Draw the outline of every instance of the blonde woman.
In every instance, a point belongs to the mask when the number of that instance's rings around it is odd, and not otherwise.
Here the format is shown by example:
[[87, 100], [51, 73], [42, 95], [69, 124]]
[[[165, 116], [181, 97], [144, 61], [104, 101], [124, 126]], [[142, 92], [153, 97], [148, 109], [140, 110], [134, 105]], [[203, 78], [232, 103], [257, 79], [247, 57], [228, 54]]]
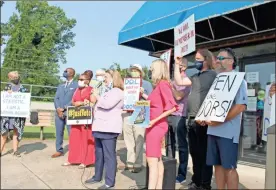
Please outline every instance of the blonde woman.
[[163, 178], [164, 168], [162, 160], [161, 148], [163, 139], [168, 130], [167, 117], [178, 109], [177, 105], [174, 99], [169, 81], [169, 72], [166, 63], [162, 59], [158, 59], [153, 61], [150, 69], [150, 73], [152, 80], [154, 89], [147, 99], [151, 101], [150, 106], [150, 124], [146, 131], [146, 155], [147, 161], [149, 168], [149, 182], [148, 189], [162, 189]]
[[111, 89], [100, 97], [97, 97], [98, 101], [96, 105], [93, 125], [92, 132], [95, 139], [96, 152], [95, 175], [90, 179], [85, 182], [92, 184], [98, 183], [102, 180], [104, 168], [105, 166], [105, 184], [98, 189], [112, 189], [115, 185], [115, 181], [117, 166], [116, 151], [116, 147], [117, 139], [118, 135], [122, 133], [122, 112], [124, 96], [123, 89], [123, 81], [121, 76], [119, 72], [117, 71], [112, 72], [108, 71], [105, 76], [106, 83], [110, 85]]
[[[0, 156], [2, 153], [7, 140], [7, 138], [9, 131], [13, 130], [13, 155], [19, 157], [20, 157], [20, 153], [17, 151], [19, 142], [22, 138], [25, 124], [25, 118], [15, 117], [1, 117], [1, 149]], [[27, 89], [23, 87], [20, 83], [20, 77], [18, 72], [17, 71], [13, 71], [9, 73], [8, 72], [8, 76], [10, 83], [7, 84], [4, 90], [10, 92], [8, 93], [19, 92], [23, 93], [27, 92]]]

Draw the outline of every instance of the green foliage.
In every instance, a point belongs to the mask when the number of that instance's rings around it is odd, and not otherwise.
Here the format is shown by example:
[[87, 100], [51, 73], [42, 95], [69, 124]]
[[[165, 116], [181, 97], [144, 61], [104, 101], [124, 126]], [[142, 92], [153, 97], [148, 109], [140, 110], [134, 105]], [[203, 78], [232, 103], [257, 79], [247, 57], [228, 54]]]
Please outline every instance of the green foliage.
[[[4, 24], [1, 23], [1, 32], [7, 41], [4, 51], [4, 58], [3, 67], [1, 70], [1, 80], [6, 81], [7, 79], [7, 73], [12, 70], [17, 70], [21, 75], [22, 83], [56, 86], [60, 83], [59, 70], [59, 63], [66, 64], [65, 51], [75, 45], [73, 39], [75, 35], [71, 30], [76, 24], [76, 20], [67, 18], [64, 11], [60, 8], [55, 6], [50, 6], [47, 1], [31, 0], [33, 1], [17, 1], [16, 6], [17, 14], [15, 13], [10, 17], [8, 22]], [[47, 88], [33, 89], [32, 94], [37, 96], [49, 94]]]

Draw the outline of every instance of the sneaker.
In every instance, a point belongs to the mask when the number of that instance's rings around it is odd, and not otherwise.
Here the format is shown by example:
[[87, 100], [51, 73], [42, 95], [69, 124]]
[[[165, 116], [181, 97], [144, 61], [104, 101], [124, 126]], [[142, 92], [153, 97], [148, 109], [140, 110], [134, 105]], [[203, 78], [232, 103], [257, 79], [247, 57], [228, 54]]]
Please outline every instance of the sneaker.
[[186, 178], [185, 180], [184, 176], [180, 175], [179, 174], [176, 178], [176, 184], [182, 184], [186, 182]]
[[17, 157], [21, 157], [20, 153], [17, 151], [16, 151], [12, 154]]
[[213, 188], [209, 185], [201, 185], [200, 188], [202, 190], [211, 190]]
[[95, 180], [95, 177], [93, 177], [85, 181], [86, 184], [93, 184], [101, 182], [102, 181]]
[[99, 189], [113, 189], [113, 187], [106, 185], [104, 185], [98, 188]]
[[193, 190], [198, 190], [202, 189], [193, 182], [192, 181], [189, 185], [188, 183], [188, 189]]

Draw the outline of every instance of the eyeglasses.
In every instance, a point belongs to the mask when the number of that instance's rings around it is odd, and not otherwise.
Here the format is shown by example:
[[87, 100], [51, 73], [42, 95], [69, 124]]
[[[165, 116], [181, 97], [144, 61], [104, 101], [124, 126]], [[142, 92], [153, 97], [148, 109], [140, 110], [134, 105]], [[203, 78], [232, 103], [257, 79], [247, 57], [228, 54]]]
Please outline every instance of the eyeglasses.
[[226, 59], [233, 59], [231, 57], [217, 56], [216, 59], [220, 61], [222, 61]]

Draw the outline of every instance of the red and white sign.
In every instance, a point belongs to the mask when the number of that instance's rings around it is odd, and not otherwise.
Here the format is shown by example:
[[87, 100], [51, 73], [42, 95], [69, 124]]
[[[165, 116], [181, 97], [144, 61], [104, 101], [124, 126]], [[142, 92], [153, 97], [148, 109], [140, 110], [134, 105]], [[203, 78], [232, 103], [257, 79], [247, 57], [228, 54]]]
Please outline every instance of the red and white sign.
[[170, 67], [171, 53], [172, 49], [170, 49], [168, 50], [161, 55], [160, 58], [164, 60], [167, 64], [169, 72], [170, 74]]
[[195, 51], [196, 47], [195, 40], [195, 23], [194, 14], [189, 17], [182, 23], [174, 28], [174, 55], [175, 57], [180, 56], [184, 56], [190, 53]]

